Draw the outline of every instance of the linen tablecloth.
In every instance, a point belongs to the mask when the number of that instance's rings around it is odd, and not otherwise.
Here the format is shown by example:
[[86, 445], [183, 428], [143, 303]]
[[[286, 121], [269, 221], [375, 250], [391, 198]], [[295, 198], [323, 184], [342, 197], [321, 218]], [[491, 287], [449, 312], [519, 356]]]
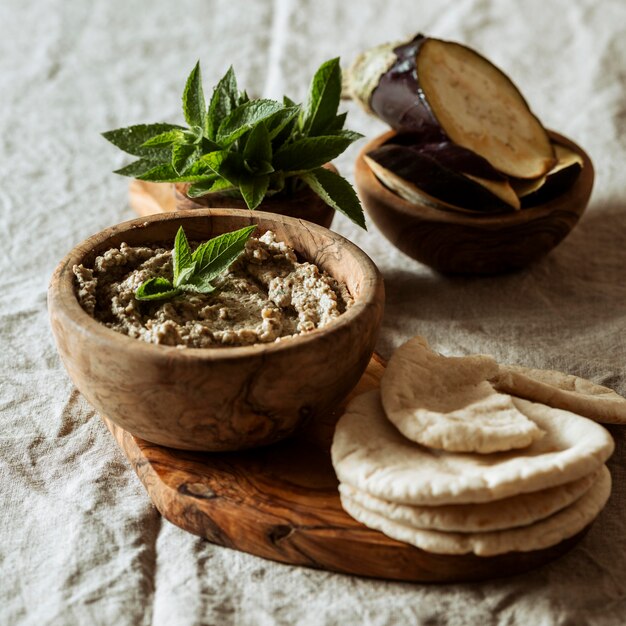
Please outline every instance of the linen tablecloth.
[[[123, 624], [186, 625], [347, 624], [618, 625], [626, 623], [626, 456], [624, 428], [610, 428], [618, 446], [609, 464], [614, 484], [612, 497], [585, 540], [564, 558], [526, 575], [479, 584], [434, 586], [383, 582], [277, 564], [213, 545], [163, 521], [103, 423], [71, 384], [56, 354], [47, 320], [46, 287], [56, 263], [79, 241], [103, 228], [133, 217], [127, 202], [127, 180], [110, 173], [128, 161], [98, 135], [101, 131], [146, 121], [181, 121], [180, 96], [187, 73], [200, 58], [207, 90], [232, 63], [241, 84], [252, 94], [303, 100], [312, 73], [323, 60], [340, 55], [345, 65], [361, 49], [420, 31], [472, 45], [509, 73], [544, 124], [583, 145], [596, 165], [596, 184], [588, 210], [574, 232], [544, 260], [517, 274], [487, 278], [444, 278], [397, 252], [372, 226], [364, 233], [339, 216], [333, 227], [360, 245], [383, 270], [387, 290], [386, 313], [377, 349], [386, 357], [409, 336], [422, 333], [443, 354], [491, 353], [500, 361], [564, 370], [626, 392], [626, 3], [619, 1], [388, 0], [383, 2], [316, 0], [145, 1], [3, 0], [0, 4], [0, 195], [1, 224], [0, 357], [0, 624]], [[348, 126], [371, 137], [385, 127], [348, 102]], [[338, 160], [338, 167], [350, 179], [359, 143]]]

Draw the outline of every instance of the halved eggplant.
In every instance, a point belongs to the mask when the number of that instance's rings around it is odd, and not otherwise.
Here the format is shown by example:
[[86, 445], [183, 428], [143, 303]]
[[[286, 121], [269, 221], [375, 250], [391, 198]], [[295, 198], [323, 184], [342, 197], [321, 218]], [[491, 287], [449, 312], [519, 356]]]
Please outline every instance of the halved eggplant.
[[421, 134], [437, 135], [484, 158], [498, 171], [518, 179], [534, 179], [546, 174], [555, 163], [555, 155], [547, 133], [510, 79], [486, 59], [474, 51], [459, 44], [418, 35], [406, 44], [380, 46], [359, 56], [348, 73], [351, 95], [366, 108], [396, 129], [417, 131]]
[[[412, 203], [423, 203], [433, 207], [472, 213], [480, 212], [487, 213], [511, 211], [514, 207], [480, 183], [449, 168], [426, 151], [419, 150], [414, 147], [388, 143], [365, 155], [365, 161], [379, 180], [395, 193]], [[507, 180], [487, 181], [493, 185], [508, 185]], [[519, 201], [511, 188], [511, 193], [519, 209]]]

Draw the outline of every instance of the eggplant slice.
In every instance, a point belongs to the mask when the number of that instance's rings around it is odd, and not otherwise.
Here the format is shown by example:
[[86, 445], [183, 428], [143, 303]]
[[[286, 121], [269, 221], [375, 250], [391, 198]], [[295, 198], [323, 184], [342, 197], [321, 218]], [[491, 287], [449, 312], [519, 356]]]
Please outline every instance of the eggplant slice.
[[[548, 134], [529, 108], [519, 91], [506, 75], [478, 53], [462, 45], [419, 35], [410, 42], [394, 47], [390, 44], [378, 47], [361, 55], [350, 69], [351, 94], [366, 108], [396, 129], [442, 136], [451, 143], [482, 156], [499, 172], [518, 179], [536, 179], [546, 174], [555, 164], [555, 156]], [[390, 49], [396, 57], [393, 63]]]
[[[365, 155], [365, 161], [377, 178], [391, 190], [409, 202], [416, 204], [422, 203], [435, 208], [474, 213], [494, 213], [511, 211], [512, 207], [495, 194], [489, 191], [484, 185], [445, 166], [428, 153], [407, 146], [386, 144]], [[507, 181], [485, 181], [495, 185], [508, 185]], [[519, 206], [519, 201], [513, 192]]]
[[[517, 185], [526, 181], [511, 182], [522, 201], [522, 208], [534, 206], [548, 202], [563, 193], [573, 185], [582, 170], [584, 162], [580, 154], [560, 144], [554, 143], [555, 152], [557, 157], [557, 164], [543, 177], [530, 189], [526, 188], [522, 190], [517, 189]], [[522, 195], [522, 191], [527, 192]]]

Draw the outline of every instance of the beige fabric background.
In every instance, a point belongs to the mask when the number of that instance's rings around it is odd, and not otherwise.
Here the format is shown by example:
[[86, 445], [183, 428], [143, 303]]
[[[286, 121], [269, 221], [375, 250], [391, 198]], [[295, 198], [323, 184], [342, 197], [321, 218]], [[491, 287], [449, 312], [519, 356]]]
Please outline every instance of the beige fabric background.
[[[626, 395], [626, 4], [622, 1], [387, 0], [383, 2], [316, 0], [203, 1], [67, 0], [1, 0], [0, 5], [0, 280], [0, 624], [228, 625], [311, 624], [537, 625], [626, 624], [625, 429], [612, 428], [618, 447], [610, 465], [615, 487], [609, 504], [583, 543], [562, 560], [525, 576], [475, 585], [428, 586], [380, 582], [280, 565], [211, 545], [162, 520], [99, 418], [74, 389], [61, 366], [49, 332], [45, 302], [47, 282], [57, 262], [76, 242], [109, 225], [133, 217], [127, 205], [126, 180], [111, 174], [125, 159], [97, 133], [130, 123], [180, 119], [179, 103], [185, 76], [199, 57], [208, 88], [231, 62], [250, 93], [303, 98], [311, 73], [323, 60], [339, 54], [346, 61], [364, 47], [421, 31], [471, 44], [505, 69], [518, 84], [543, 122], [585, 146], [597, 167], [596, 187], [587, 214], [570, 237], [544, 261], [516, 275], [483, 279], [442, 278], [391, 248], [374, 228], [363, 234], [339, 217], [334, 227], [364, 248], [384, 272], [387, 290], [387, 311], [378, 347], [385, 357], [406, 338], [421, 332], [443, 353], [490, 352], [503, 361], [561, 369], [607, 384]], [[348, 126], [371, 136], [384, 128], [351, 105]], [[350, 178], [358, 144], [337, 163]]]

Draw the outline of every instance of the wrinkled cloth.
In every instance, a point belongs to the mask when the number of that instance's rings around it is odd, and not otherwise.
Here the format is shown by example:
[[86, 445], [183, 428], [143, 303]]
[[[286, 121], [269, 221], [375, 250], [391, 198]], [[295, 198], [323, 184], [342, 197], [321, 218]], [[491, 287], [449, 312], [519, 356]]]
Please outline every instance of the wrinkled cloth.
[[[520, 273], [492, 278], [445, 278], [399, 253], [370, 225], [365, 233], [338, 215], [333, 227], [360, 245], [380, 267], [386, 281], [386, 312], [377, 350], [386, 357], [407, 338], [419, 333], [444, 354], [488, 353], [503, 362], [563, 370], [626, 393], [626, 4], [622, 1], [404, 0], [370, 1], [296, 0], [164, 1], [97, 0], [93, 2], [1, 0], [0, 7], [0, 275], [2, 283], [0, 302], [0, 623], [32, 625], [114, 624], [193, 625], [347, 624], [396, 625], [620, 625], [626, 623], [626, 440], [623, 427], [610, 427], [618, 448], [609, 463], [614, 485], [611, 500], [581, 544], [563, 558], [526, 575], [477, 584], [429, 585], [392, 583], [282, 565], [211, 544], [162, 520], [104, 424], [72, 385], [57, 356], [47, 321], [46, 288], [54, 267], [72, 247], [89, 235], [133, 216], [127, 202], [127, 180], [110, 173], [129, 161], [99, 136], [101, 131], [147, 121], [181, 121], [180, 99], [186, 75], [200, 58], [207, 91], [232, 63], [240, 83], [252, 94], [303, 100], [312, 72], [326, 59], [341, 55], [344, 65], [362, 49], [420, 31], [474, 46], [511, 75], [543, 123], [584, 145], [596, 165], [595, 187], [587, 212], [573, 233], [545, 259]], [[371, 137], [386, 127], [347, 102], [349, 127]], [[349, 179], [362, 140], [336, 162]]]

